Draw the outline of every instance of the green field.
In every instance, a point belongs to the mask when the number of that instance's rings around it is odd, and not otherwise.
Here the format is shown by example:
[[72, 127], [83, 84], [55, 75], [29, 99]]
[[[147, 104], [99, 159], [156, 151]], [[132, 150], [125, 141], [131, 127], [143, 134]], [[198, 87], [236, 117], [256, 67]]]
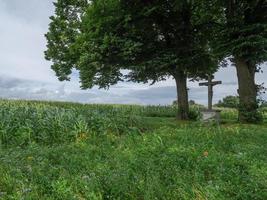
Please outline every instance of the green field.
[[[0, 199], [30, 200], [55, 199], [70, 200], [127, 199], [184, 199], [211, 200], [227, 199], [246, 200], [267, 199], [267, 122], [257, 125], [242, 125], [237, 123], [237, 112], [233, 110], [222, 110], [222, 124], [219, 126], [214, 123], [205, 124], [198, 121], [184, 122], [174, 120], [176, 109], [171, 106], [162, 107], [158, 106], [102, 105], [86, 105], [69, 103], [12, 101], [0, 100]], [[193, 108], [191, 114], [197, 113], [197, 109]]]

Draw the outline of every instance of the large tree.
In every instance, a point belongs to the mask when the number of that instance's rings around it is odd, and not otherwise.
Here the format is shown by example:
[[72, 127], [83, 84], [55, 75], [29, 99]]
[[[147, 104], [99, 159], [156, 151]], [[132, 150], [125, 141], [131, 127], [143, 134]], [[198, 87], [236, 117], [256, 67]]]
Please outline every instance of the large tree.
[[[211, 55], [211, 49], [208, 43], [207, 29], [202, 25], [206, 23], [207, 17], [203, 12], [203, 1], [185, 0], [177, 1], [173, 0], [168, 1], [164, 0], [151, 1], [131, 0], [98, 0], [92, 1], [89, 5], [86, 1], [67, 1], [59, 0], [56, 4], [56, 16], [51, 18], [50, 30], [47, 35], [48, 43], [48, 49], [46, 52], [46, 58], [53, 61], [53, 68], [60, 80], [68, 80], [71, 73], [71, 69], [75, 68], [80, 71], [81, 87], [84, 89], [90, 88], [96, 85], [102, 88], [107, 88], [111, 85], [115, 84], [119, 81], [126, 80], [137, 82], [155, 82], [164, 80], [170, 77], [175, 79], [177, 87], [179, 112], [178, 117], [181, 119], [188, 119], [189, 108], [188, 103], [188, 97], [187, 78], [206, 77], [204, 76], [212, 72], [217, 69], [216, 60]], [[82, 6], [86, 2], [86, 9], [77, 9], [78, 5], [77, 2], [82, 2]], [[122, 70], [129, 70], [127, 74], [121, 74]]]
[[219, 54], [231, 59], [235, 66], [237, 71], [238, 83], [239, 87], [238, 92], [240, 99], [239, 118], [241, 122], [253, 122], [261, 119], [258, 112], [257, 95], [257, 90], [258, 88], [255, 82], [255, 73], [260, 71], [260, 65], [267, 60], [267, 0], [219, 0], [217, 1], [221, 6], [221, 8], [224, 12], [219, 21], [216, 27], [217, 31], [217, 37], [214, 37], [214, 43]]

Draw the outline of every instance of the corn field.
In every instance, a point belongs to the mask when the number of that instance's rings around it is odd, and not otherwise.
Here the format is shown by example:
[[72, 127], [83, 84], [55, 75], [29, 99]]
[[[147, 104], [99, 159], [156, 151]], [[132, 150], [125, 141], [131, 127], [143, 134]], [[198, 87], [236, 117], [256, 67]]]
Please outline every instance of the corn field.
[[[267, 200], [266, 175], [267, 167], [266, 163], [267, 135], [266, 123], [259, 125], [242, 125], [237, 123], [237, 111], [232, 109], [223, 109], [222, 114], [222, 124], [204, 124], [199, 121], [184, 122], [175, 120], [177, 109], [172, 106], [105, 105], [89, 105], [59, 102], [16, 101], [0, 100], [0, 199], [6, 200], [17, 199], [63, 200], [68, 199], [74, 200], [135, 199], [224, 199]], [[191, 108], [191, 116], [199, 115], [199, 108]]]

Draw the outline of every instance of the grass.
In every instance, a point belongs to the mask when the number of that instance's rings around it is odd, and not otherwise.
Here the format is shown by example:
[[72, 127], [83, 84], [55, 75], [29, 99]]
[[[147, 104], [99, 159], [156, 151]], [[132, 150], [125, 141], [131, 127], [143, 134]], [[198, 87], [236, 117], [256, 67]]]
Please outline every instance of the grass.
[[78, 199], [90, 199], [94, 200], [109, 199], [212, 199], [216, 200], [221, 199], [267, 199], [267, 124], [257, 125], [242, 125], [235, 122], [234, 111], [223, 111], [222, 115], [225, 122], [219, 127], [214, 124], [203, 124], [199, 122], [180, 122], [173, 119], [176, 109], [169, 107], [156, 107], [105, 105], [87, 105], [47, 102], [0, 101], [0, 138], [1, 143], [0, 152], [0, 199], [25, 199], [30, 200], [41, 199]]

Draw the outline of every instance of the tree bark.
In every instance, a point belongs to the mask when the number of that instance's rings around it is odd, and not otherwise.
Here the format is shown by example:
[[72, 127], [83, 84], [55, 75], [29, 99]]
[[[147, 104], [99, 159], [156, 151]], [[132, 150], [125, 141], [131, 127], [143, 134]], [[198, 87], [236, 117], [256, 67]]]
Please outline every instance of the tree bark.
[[188, 120], [189, 118], [189, 111], [188, 94], [187, 81], [187, 77], [186, 73], [182, 71], [178, 71], [175, 76], [174, 79], [175, 77], [177, 92], [177, 97], [178, 109], [177, 118], [180, 120]]
[[257, 106], [257, 90], [255, 82], [255, 72], [256, 68], [241, 58], [235, 58], [236, 70], [237, 70], [238, 84], [239, 87], [238, 92], [240, 101], [239, 112], [239, 118], [240, 122], [251, 122], [251, 118], [255, 117], [257, 116], [252, 116], [257, 113], [258, 104]]

